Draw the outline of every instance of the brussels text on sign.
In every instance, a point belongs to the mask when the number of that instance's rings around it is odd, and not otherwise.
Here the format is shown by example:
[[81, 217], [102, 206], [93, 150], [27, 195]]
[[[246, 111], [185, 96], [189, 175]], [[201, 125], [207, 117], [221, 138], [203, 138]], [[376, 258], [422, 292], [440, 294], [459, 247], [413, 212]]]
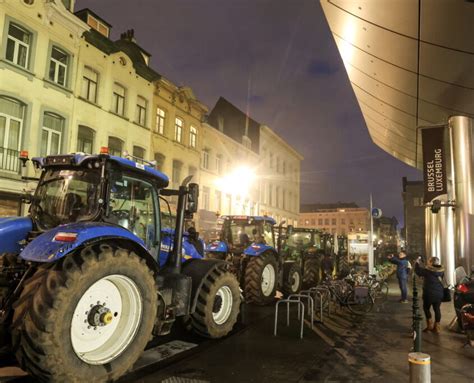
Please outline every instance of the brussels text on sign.
[[446, 157], [444, 141], [444, 127], [438, 127], [434, 128], [426, 128], [422, 130], [423, 162], [424, 184], [424, 202], [427, 203], [431, 202], [434, 198], [447, 193], [446, 178]]

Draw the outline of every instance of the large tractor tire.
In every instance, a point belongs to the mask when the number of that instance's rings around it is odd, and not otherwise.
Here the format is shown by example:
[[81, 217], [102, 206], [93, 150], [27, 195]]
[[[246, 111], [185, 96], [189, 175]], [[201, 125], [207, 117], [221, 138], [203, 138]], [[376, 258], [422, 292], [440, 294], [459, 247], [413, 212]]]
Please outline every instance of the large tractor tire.
[[245, 270], [244, 281], [244, 294], [245, 300], [249, 303], [253, 303], [259, 305], [265, 305], [274, 301], [274, 299], [277, 287], [278, 265], [274, 255], [268, 252], [256, 257], [250, 257]]
[[191, 316], [191, 325], [193, 330], [200, 335], [209, 338], [220, 338], [225, 336], [230, 333], [236, 323], [239, 312], [241, 300], [239, 283], [236, 278], [231, 272], [220, 269], [215, 269], [207, 276], [199, 293], [195, 312]]
[[313, 257], [307, 257], [304, 263], [303, 278], [303, 283], [304, 287], [308, 288], [315, 287], [319, 283], [320, 279], [320, 259]]
[[283, 280], [282, 293], [286, 296], [299, 293], [302, 288], [303, 278], [300, 266], [295, 262], [289, 262], [283, 264]]
[[[0, 308], [5, 308], [4, 305], [7, 299], [14, 290], [14, 284], [12, 284], [10, 278], [13, 276], [6, 272], [1, 272], [6, 268], [13, 266], [17, 263], [17, 257], [15, 254], [7, 253], [2, 253], [0, 256]], [[10, 325], [11, 320], [11, 312], [0, 326], [0, 360], [12, 360]]]
[[153, 275], [144, 260], [131, 251], [121, 248], [113, 248], [105, 243], [94, 247], [88, 247], [53, 264], [40, 266], [33, 276], [25, 282], [24, 288], [15, 308], [12, 326], [13, 348], [21, 367], [42, 382], [87, 382], [92, 383], [114, 381], [128, 371], [140, 356], [151, 337], [157, 311], [157, 289]]

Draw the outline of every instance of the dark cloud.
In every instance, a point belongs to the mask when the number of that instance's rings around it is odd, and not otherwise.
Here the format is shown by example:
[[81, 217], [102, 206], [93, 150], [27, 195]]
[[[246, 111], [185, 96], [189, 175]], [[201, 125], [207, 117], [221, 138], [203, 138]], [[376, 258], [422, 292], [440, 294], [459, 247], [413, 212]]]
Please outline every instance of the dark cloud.
[[334, 65], [334, 63], [331, 63], [327, 61], [319, 60], [312, 60], [309, 64], [307, 70], [307, 71], [309, 75], [314, 77], [325, 76], [330, 76], [336, 74], [339, 70], [338, 66]]
[[375, 202], [388, 216], [395, 215], [402, 220], [401, 177], [406, 175], [411, 179], [419, 178], [422, 174], [390, 156], [372, 143], [340, 57], [318, 1], [314, 0], [170, 0], [100, 0], [77, 0], [77, 8], [90, 7], [114, 26], [113, 33], [115, 39], [124, 29], [133, 28], [139, 44], [152, 54], [152, 66], [160, 73], [176, 83], [191, 86], [199, 98], [211, 108], [220, 96], [224, 96], [243, 110], [249, 105], [252, 118], [271, 127], [305, 156], [302, 166], [302, 202], [354, 201], [367, 207], [369, 193], [373, 193]]

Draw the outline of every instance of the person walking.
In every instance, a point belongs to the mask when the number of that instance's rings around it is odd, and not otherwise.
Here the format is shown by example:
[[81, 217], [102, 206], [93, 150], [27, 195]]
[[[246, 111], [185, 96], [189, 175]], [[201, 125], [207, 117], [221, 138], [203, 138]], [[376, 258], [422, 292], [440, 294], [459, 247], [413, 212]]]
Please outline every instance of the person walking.
[[402, 251], [399, 253], [398, 257], [394, 257], [393, 254], [388, 256], [389, 261], [397, 266], [397, 277], [401, 294], [400, 303], [408, 303], [407, 297], [408, 293], [407, 286], [408, 276], [411, 268], [411, 264], [406, 258], [406, 253]]
[[334, 264], [330, 254], [325, 254], [323, 259], [321, 262], [322, 275], [323, 281], [324, 279], [332, 277], [333, 270], [334, 268]]
[[[444, 287], [443, 283], [444, 273], [444, 269], [440, 262], [439, 258], [435, 257], [430, 258], [426, 267], [421, 265], [421, 257], [419, 257], [416, 262], [415, 267], [415, 272], [418, 276], [423, 277], [423, 308], [428, 326], [423, 330], [424, 332], [431, 331], [436, 333], [440, 333], [441, 312], [440, 307], [443, 299]], [[435, 315], [435, 322], [433, 322], [430, 308], [432, 307]]]

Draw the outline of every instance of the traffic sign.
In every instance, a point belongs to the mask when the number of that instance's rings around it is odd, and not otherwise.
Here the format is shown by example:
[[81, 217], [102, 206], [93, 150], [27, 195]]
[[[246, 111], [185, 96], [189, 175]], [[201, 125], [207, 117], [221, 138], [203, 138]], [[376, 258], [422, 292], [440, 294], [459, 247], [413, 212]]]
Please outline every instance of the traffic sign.
[[382, 215], [382, 210], [378, 208], [372, 208], [372, 209], [371, 213], [373, 218], [380, 218]]

